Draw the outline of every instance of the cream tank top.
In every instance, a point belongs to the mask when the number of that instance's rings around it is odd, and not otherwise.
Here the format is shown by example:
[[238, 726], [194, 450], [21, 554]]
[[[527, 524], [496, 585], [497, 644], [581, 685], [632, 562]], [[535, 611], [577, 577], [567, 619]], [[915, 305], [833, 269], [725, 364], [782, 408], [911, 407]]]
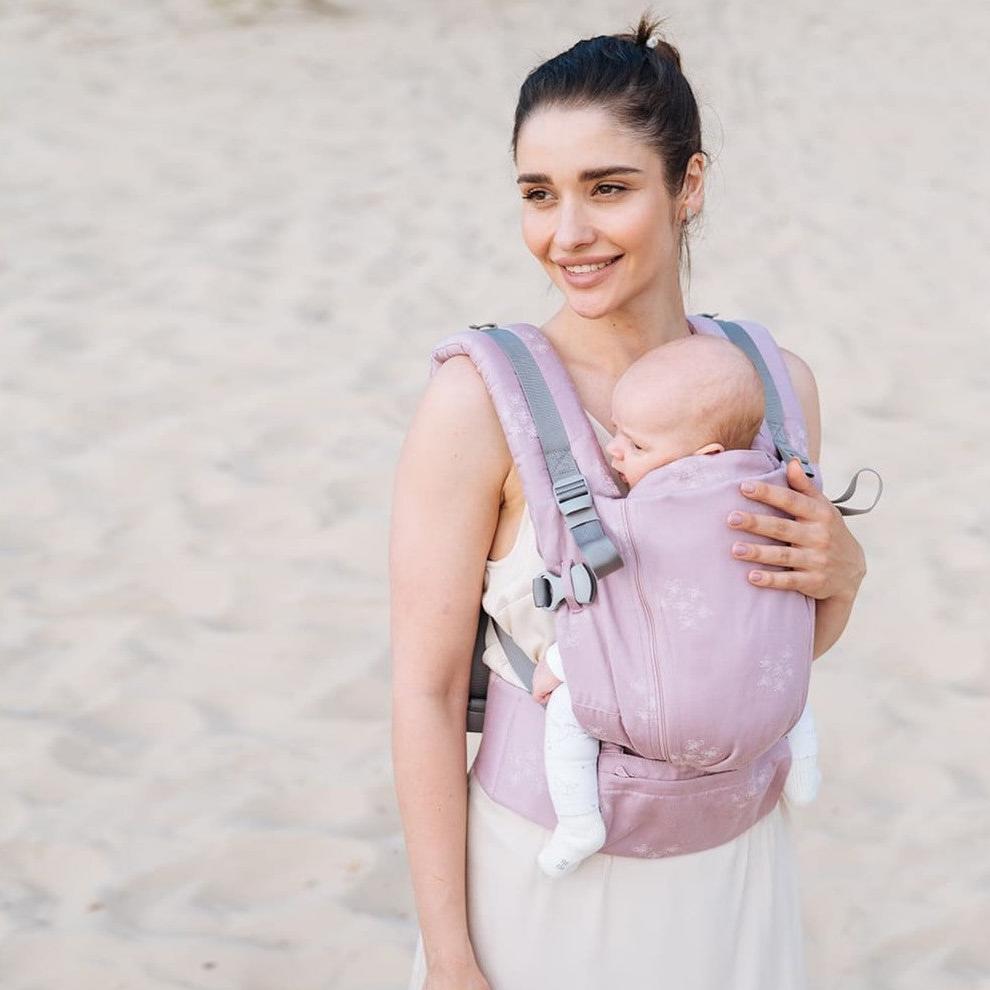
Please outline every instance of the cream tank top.
[[[487, 559], [483, 581], [482, 605], [485, 611], [495, 619], [536, 665], [556, 638], [554, 612], [536, 607], [532, 595], [532, 579], [546, 567], [537, 549], [535, 535], [528, 505], [524, 504], [519, 530], [512, 547], [506, 555], [496, 560]], [[518, 687], [524, 687], [512, 668], [498, 640], [491, 622], [486, 628], [483, 661], [498, 675]], [[585, 409], [586, 414], [603, 449], [611, 441], [612, 435]]]

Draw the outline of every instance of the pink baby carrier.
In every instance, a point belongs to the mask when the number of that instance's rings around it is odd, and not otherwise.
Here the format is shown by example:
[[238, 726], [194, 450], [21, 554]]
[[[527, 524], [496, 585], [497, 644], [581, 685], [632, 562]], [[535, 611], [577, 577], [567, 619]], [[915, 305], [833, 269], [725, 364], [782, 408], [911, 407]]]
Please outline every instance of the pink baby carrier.
[[[783, 512], [743, 497], [738, 484], [747, 478], [787, 487], [785, 464], [795, 455], [820, 491], [819, 471], [808, 461], [803, 414], [771, 333], [758, 324], [721, 321], [703, 315], [688, 317], [694, 332], [728, 337], [752, 359], [764, 385], [766, 417], [751, 449], [686, 457], [649, 472], [631, 491], [612, 471], [568, 375], [548, 339], [533, 325], [480, 325], [445, 338], [433, 349], [431, 375], [451, 356], [469, 356], [487, 385], [521, 480], [545, 569], [532, 580], [535, 605], [554, 610], [557, 639], [576, 717], [601, 744], [598, 768], [600, 803], [608, 837], [602, 852], [637, 857], [660, 857], [704, 850], [738, 836], [771, 810], [779, 798], [791, 759], [786, 734], [797, 720], [807, 699], [814, 637], [815, 603], [800, 592], [757, 588], [746, 579], [752, 563], [731, 558], [726, 518], [733, 509], [785, 516]], [[480, 613], [467, 729], [484, 730], [473, 772], [490, 798], [550, 830], [557, 823], [544, 774], [543, 741], [545, 710], [530, 694], [490, 671], [481, 661], [487, 615]], [[496, 623], [497, 637], [523, 684], [532, 685], [532, 661]], [[859, 472], [836, 504], [853, 496]], [[748, 542], [776, 542], [747, 532]], [[838, 508], [844, 515], [871, 511], [867, 509]]]

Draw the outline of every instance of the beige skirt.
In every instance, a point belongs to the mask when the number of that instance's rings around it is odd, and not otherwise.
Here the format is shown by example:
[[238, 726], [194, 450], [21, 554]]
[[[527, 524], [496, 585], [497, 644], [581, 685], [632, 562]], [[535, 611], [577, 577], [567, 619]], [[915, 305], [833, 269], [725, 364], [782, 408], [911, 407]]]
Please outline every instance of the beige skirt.
[[[588, 990], [616, 986], [628, 990], [805, 990], [806, 982], [796, 860], [790, 818], [785, 799], [740, 837], [710, 850], [655, 860], [594, 854], [569, 875], [551, 880], [540, 872], [535, 860], [550, 832], [492, 801], [469, 773], [467, 888], [469, 932], [479, 965], [494, 990]], [[422, 990], [426, 976], [420, 937], [408, 990]]]

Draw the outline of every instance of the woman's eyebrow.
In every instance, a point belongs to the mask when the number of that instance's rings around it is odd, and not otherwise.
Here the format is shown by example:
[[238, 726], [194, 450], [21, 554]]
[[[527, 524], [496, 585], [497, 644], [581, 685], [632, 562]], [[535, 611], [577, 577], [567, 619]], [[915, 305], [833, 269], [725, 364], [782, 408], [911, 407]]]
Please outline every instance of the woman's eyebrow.
[[[629, 166], [616, 165], [583, 170], [578, 179], [583, 182], [593, 181], [613, 175], [641, 173], [642, 169]], [[541, 183], [550, 184], [552, 181], [549, 176], [543, 173], [523, 173], [516, 180], [518, 184], [529, 183]]]

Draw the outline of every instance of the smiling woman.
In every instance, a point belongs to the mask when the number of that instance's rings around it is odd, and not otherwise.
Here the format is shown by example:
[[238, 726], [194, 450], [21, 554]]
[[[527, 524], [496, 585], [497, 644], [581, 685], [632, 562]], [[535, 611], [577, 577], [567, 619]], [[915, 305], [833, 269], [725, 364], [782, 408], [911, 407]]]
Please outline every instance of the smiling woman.
[[[550, 880], [535, 867], [548, 830], [505, 805], [479, 784], [479, 773], [522, 789], [544, 781], [540, 753], [489, 746], [485, 769], [467, 774], [462, 733], [479, 601], [534, 663], [545, 660], [556, 637], [554, 613], [533, 604], [533, 575], [544, 567], [530, 512], [504, 432], [528, 428], [499, 415], [472, 360], [460, 352], [438, 364], [406, 437], [396, 474], [391, 541], [394, 770], [421, 932], [410, 990], [550, 990], [613, 986], [636, 990], [689, 986], [701, 990], [801, 990], [806, 986], [795, 855], [787, 806], [779, 801], [736, 838], [686, 855], [645, 846], [628, 855], [592, 854], [568, 877]], [[628, 368], [651, 350], [691, 337], [706, 319], [685, 313], [680, 277], [688, 252], [685, 228], [703, 207], [705, 163], [698, 109], [675, 48], [657, 36], [657, 23], [644, 17], [633, 32], [585, 39], [531, 71], [520, 90], [512, 139], [525, 245], [563, 295], [561, 306], [533, 339], [560, 361], [601, 446], [625, 456], [623, 426], [612, 421], [614, 386]], [[740, 513], [741, 522], [720, 520], [728, 559], [735, 528], [787, 541], [763, 540], [737, 555], [773, 570], [739, 572], [740, 583], [801, 591], [816, 614], [814, 651], [817, 656], [841, 634], [865, 570], [861, 549], [835, 510], [794, 461], [787, 466], [787, 486], [762, 484], [746, 497], [784, 511]], [[800, 359], [778, 350], [764, 330], [776, 380], [786, 386], [789, 421], [808, 427], [799, 446], [819, 454], [818, 404], [813, 375]], [[519, 688], [490, 627], [483, 660], [492, 668], [489, 698], [514, 699], [506, 712], [533, 712], [533, 702]], [[713, 349], [688, 343], [683, 357], [711, 365]], [[677, 587], [673, 608], [698, 609], [690, 590]]]

